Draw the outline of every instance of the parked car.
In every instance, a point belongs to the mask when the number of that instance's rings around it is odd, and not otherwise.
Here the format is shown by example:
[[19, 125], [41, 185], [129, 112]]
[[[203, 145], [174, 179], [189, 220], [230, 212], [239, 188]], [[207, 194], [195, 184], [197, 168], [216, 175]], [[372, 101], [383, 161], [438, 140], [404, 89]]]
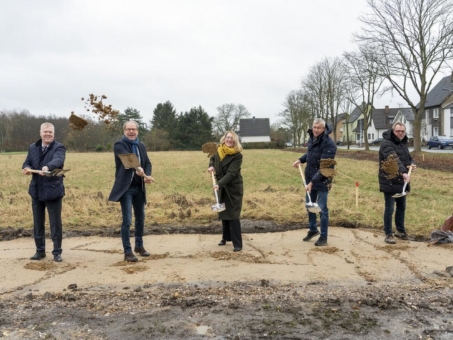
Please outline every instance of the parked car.
[[453, 149], [453, 139], [452, 137], [442, 136], [434, 136], [430, 138], [427, 144], [429, 150], [430, 149], [436, 147], [440, 149], [444, 149], [446, 147], [452, 147]]
[[380, 145], [383, 141], [385, 139], [381, 138], [378, 138], [374, 140], [369, 143], [371, 145]]

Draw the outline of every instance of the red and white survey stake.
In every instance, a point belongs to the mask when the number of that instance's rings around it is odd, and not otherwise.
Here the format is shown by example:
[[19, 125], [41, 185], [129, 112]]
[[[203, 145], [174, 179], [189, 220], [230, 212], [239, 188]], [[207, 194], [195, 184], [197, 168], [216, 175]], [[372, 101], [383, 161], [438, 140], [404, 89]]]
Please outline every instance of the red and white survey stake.
[[358, 208], [359, 190], [359, 184], [360, 183], [356, 182], [356, 208]]

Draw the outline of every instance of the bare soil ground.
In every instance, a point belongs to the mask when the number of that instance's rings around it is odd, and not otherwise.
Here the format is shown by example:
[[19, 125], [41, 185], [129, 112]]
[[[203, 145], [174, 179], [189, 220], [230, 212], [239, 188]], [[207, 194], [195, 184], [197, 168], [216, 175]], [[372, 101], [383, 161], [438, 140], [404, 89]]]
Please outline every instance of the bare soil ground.
[[[311, 242], [302, 242], [307, 225], [297, 224], [278, 225], [268, 221], [243, 221], [244, 249], [239, 253], [233, 253], [230, 245], [218, 247], [220, 225], [183, 227], [167, 225], [146, 227], [145, 245], [152, 255], [133, 264], [123, 262], [118, 227], [87, 231], [73, 231], [64, 235], [63, 263], [53, 263], [50, 253], [44, 261], [34, 262], [28, 259], [35, 252], [30, 230], [8, 228], [0, 231], [0, 310], [0, 336], [9, 339], [300, 339], [453, 339], [453, 277], [452, 244], [429, 246], [426, 239], [400, 241], [395, 245], [385, 245], [381, 232], [350, 224], [330, 228], [329, 246], [318, 248]], [[452, 162], [440, 158], [423, 164], [436, 170], [453, 171]], [[343, 157], [376, 160], [376, 153], [339, 151]]]
[[233, 254], [231, 243], [224, 247], [217, 246], [219, 235], [195, 233], [157, 234], [145, 236], [145, 244], [152, 255], [133, 264], [122, 261], [120, 237], [65, 237], [62, 263], [53, 262], [50, 254], [40, 263], [28, 260], [34, 252], [33, 239], [26, 237], [0, 242], [0, 335], [7, 339], [349, 339], [453, 339], [453, 289], [451, 245], [429, 246], [427, 242], [400, 241], [395, 245], [386, 245], [379, 231], [331, 227], [328, 247], [314, 247], [314, 241], [302, 242], [307, 229], [269, 232], [273, 227], [271, 222], [244, 221], [246, 229], [266, 232], [244, 234], [244, 250]]

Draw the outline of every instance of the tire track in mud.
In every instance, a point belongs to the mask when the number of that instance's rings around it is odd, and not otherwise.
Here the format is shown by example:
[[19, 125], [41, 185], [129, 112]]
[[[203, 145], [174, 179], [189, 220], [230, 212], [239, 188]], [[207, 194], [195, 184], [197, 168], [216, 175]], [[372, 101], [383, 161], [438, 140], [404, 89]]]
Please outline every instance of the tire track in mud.
[[99, 244], [101, 242], [95, 241], [94, 242], [90, 242], [85, 244], [81, 244], [69, 249], [72, 250], [83, 251], [98, 252], [110, 254], [123, 254], [123, 252], [121, 249], [111, 250], [96, 249], [86, 248], [82, 248], [88, 246], [95, 244]]
[[32, 286], [42, 282], [50, 279], [58, 275], [61, 275], [66, 273], [77, 268], [77, 265], [74, 265], [66, 263], [62, 265], [47, 261], [41, 261], [37, 262], [30, 262], [24, 265], [24, 268], [30, 270], [46, 271], [45, 275], [38, 279], [32, 282], [18, 286], [14, 288], [4, 292], [0, 292], [0, 296], [17, 292], [18, 291], [23, 290], [30, 286]]
[[[431, 279], [422, 274], [421, 270], [418, 270], [416, 265], [412, 263], [401, 255], [401, 251], [408, 251], [413, 248], [409, 246], [409, 241], [405, 241], [405, 243], [392, 245], [382, 245], [382, 246], [374, 244], [366, 239], [359, 236], [357, 231], [352, 229], [352, 232], [355, 238], [355, 239], [372, 247], [377, 250], [384, 252], [407, 267], [410, 272], [419, 280], [424, 283], [428, 283]], [[352, 250], [350, 251], [356, 259], [360, 262], [359, 255]], [[364, 278], [371, 274], [364, 272]], [[373, 281], [369, 282], [375, 282], [376, 280], [373, 276]], [[360, 271], [357, 271], [360, 276]]]

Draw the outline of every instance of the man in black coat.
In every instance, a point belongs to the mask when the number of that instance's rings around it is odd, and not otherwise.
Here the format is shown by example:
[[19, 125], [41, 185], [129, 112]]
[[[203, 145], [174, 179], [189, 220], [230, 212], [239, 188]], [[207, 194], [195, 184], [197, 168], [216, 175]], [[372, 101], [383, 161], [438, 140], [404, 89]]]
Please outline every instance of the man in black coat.
[[[410, 154], [408, 148], [408, 139], [406, 135], [406, 129], [404, 124], [400, 122], [393, 123], [392, 129], [383, 132], [383, 141], [380, 147], [379, 154], [380, 167], [378, 176], [380, 191], [384, 193], [385, 204], [384, 217], [384, 222], [385, 242], [391, 244], [395, 244], [392, 231], [392, 218], [394, 211], [394, 207], [396, 202], [395, 222], [396, 228], [395, 236], [404, 240], [408, 239], [405, 227], [405, 218], [406, 198], [405, 194], [397, 199], [391, 196], [402, 193], [404, 183], [408, 182], [405, 192], [410, 192], [410, 177], [408, 173], [408, 167], [412, 165], [412, 172], [416, 167]], [[391, 165], [396, 162], [396, 166]]]
[[[62, 208], [62, 199], [65, 194], [65, 190], [63, 182], [64, 176], [46, 176], [45, 172], [51, 171], [55, 169], [63, 169], [64, 165], [66, 150], [62, 144], [55, 141], [55, 127], [50, 123], [46, 122], [41, 125], [40, 132], [41, 139], [29, 146], [28, 153], [22, 167], [24, 175], [33, 175], [29, 187], [29, 193], [32, 199], [32, 206], [34, 225], [34, 237], [36, 248], [36, 254], [29, 259], [34, 260], [41, 260], [46, 256], [45, 249], [45, 209], [47, 208], [49, 217], [51, 236], [53, 243], [53, 251], [54, 261], [58, 262], [62, 262], [62, 220], [61, 216]], [[29, 170], [41, 170], [41, 173], [33, 173]]]
[[[128, 121], [123, 126], [124, 135], [122, 139], [115, 142], [114, 147], [114, 153], [116, 170], [115, 175], [115, 181], [111, 192], [109, 196], [109, 201], [120, 202], [121, 206], [122, 216], [121, 235], [124, 251], [124, 260], [130, 262], [137, 262], [138, 260], [133, 254], [130, 239], [130, 226], [132, 222], [132, 208], [135, 216], [135, 244], [134, 251], [142, 256], [150, 256], [150, 253], [146, 251], [143, 245], [144, 224], [145, 218], [146, 192], [145, 183], [152, 183], [153, 179], [151, 176], [152, 166], [147, 154], [144, 144], [138, 140], [139, 126], [135, 121]], [[131, 168], [125, 168], [119, 157], [120, 154], [129, 154], [135, 153], [140, 163], [140, 168], [135, 169]]]
[[[308, 130], [310, 137], [307, 146], [307, 152], [294, 162], [293, 166], [297, 168], [300, 163], [306, 163], [305, 172], [305, 177], [307, 184], [307, 190], [312, 201], [317, 203], [321, 209], [320, 216], [320, 224], [321, 234], [319, 238], [315, 243], [316, 246], [327, 246], [329, 215], [327, 203], [328, 197], [328, 193], [332, 185], [332, 177], [326, 177], [321, 172], [321, 160], [334, 159], [336, 154], [337, 149], [336, 145], [329, 135], [332, 131], [331, 127], [326, 124], [324, 120], [320, 118], [314, 119], [313, 128]], [[317, 215], [307, 210], [309, 219], [309, 231], [303, 241], [309, 241], [319, 234], [317, 226]]]

